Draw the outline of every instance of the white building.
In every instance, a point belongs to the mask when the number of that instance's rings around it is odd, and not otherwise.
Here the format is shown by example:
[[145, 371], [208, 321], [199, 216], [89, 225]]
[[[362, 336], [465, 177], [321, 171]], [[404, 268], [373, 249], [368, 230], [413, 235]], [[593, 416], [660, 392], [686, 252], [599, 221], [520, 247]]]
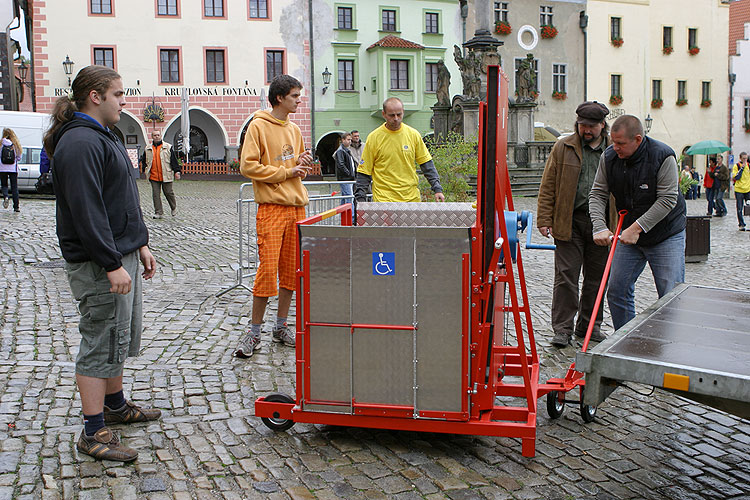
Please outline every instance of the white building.
[[730, 73], [734, 74], [736, 79], [733, 88], [733, 94], [731, 107], [732, 117], [731, 123], [732, 147], [736, 157], [741, 152], [750, 152], [750, 23], [744, 23], [744, 39], [736, 41], [736, 55], [730, 56]]

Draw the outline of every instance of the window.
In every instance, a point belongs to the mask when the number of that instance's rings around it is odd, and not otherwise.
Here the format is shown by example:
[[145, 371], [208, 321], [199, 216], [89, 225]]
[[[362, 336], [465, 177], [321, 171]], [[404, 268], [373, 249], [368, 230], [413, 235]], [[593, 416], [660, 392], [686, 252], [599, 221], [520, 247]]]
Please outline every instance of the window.
[[225, 51], [222, 49], [211, 49], [206, 51], [206, 81], [210, 83], [226, 83], [225, 70]]
[[439, 33], [438, 13], [433, 13], [429, 12], [425, 14], [425, 32], [434, 34]]
[[622, 38], [621, 29], [621, 17], [611, 17], [611, 40], [616, 40]]
[[508, 23], [509, 2], [494, 2], [495, 22], [502, 21]]
[[425, 92], [437, 92], [437, 87], [438, 63], [426, 63], [425, 68], [426, 68], [425, 75], [426, 73], [425, 84]]
[[266, 19], [269, 17], [268, 12], [268, 0], [249, 0], [249, 17], [252, 18]]
[[689, 29], [688, 30], [688, 48], [697, 47], [698, 47], [697, 36], [697, 31], [699, 31], [695, 28], [691, 28]]
[[702, 84], [702, 102], [710, 101], [711, 99], [711, 82], [707, 81], [703, 81]]
[[270, 82], [274, 77], [284, 74], [284, 52], [281, 50], [268, 50], [266, 53], [266, 74], [267, 82]]
[[395, 59], [390, 61], [390, 88], [393, 90], [405, 90], [409, 89], [408, 60], [397, 60]]
[[157, 0], [157, 14], [161, 16], [178, 16], [177, 0]]
[[224, 17], [224, 0], [204, 0], [204, 17]]
[[611, 96], [622, 96], [622, 91], [621, 82], [622, 78], [621, 75], [613, 74], [611, 77]]
[[354, 60], [338, 60], [338, 90], [343, 91], [354, 91]]
[[652, 101], [661, 101], [662, 99], [662, 81], [660, 80], [653, 80], [652, 83]]
[[553, 64], [553, 92], [558, 92], [567, 93], [567, 68], [566, 64]]
[[90, 14], [97, 14], [112, 15], [112, 9], [111, 0], [90, 0]]
[[175, 49], [160, 49], [160, 75], [162, 83], [176, 83], [180, 82], [179, 54], [179, 50]]
[[750, 123], [750, 99], [744, 99], [744, 110], [743, 114], [744, 118], [744, 121], [743, 125], [746, 126]]
[[108, 67], [114, 69], [114, 48], [94, 48], [93, 51], [94, 60], [94, 64]]
[[382, 31], [396, 31], [396, 10], [382, 10]]
[[553, 25], [553, 6], [540, 6], [540, 26]]
[[678, 101], [682, 101], [687, 100], [687, 82], [685, 81], [678, 81], [677, 84], [677, 97]]
[[666, 27], [663, 27], [663, 47], [672, 47], [673, 45], [673, 38], [672, 36], [673, 32], [673, 28], [668, 26], [664, 26]]
[[[534, 90], [538, 92], [539, 90], [539, 69], [538, 71], [539, 59], [534, 59], [533, 67], [535, 78]], [[519, 75], [519, 69], [522, 62], [525, 58], [516, 58], [515, 61], [515, 88], [518, 89], [519, 85], [518, 79]]]
[[339, 29], [352, 29], [352, 13], [353, 9], [350, 7], [338, 7], [338, 25], [337, 25]]

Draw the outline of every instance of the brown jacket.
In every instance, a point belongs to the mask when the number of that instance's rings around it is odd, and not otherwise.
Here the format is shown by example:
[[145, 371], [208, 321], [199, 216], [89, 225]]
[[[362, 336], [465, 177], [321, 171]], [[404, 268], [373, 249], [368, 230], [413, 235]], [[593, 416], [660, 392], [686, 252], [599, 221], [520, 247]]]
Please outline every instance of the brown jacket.
[[[570, 241], [572, 230], [572, 219], [579, 174], [582, 160], [582, 148], [580, 136], [576, 133], [557, 141], [553, 147], [546, 163], [539, 190], [537, 213], [537, 227], [551, 227], [554, 238], [566, 241]], [[616, 210], [611, 200], [610, 205], [610, 227], [615, 228], [617, 217]], [[610, 145], [610, 138], [606, 137], [605, 147]]]

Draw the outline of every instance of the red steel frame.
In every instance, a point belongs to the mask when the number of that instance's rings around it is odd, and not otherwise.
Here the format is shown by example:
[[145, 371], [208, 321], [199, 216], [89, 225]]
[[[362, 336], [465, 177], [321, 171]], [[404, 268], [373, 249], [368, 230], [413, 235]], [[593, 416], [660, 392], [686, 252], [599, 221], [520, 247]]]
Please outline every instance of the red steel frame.
[[[461, 412], [420, 412], [415, 416], [413, 407], [352, 402], [310, 401], [310, 349], [307, 340], [312, 326], [342, 327], [352, 332], [361, 328], [414, 331], [413, 325], [311, 323], [310, 318], [310, 251], [302, 251], [298, 240], [297, 300], [303, 302], [297, 313], [296, 375], [296, 403], [266, 402], [262, 397], [255, 401], [255, 416], [301, 422], [358, 427], [509, 437], [522, 439], [522, 455], [532, 458], [535, 454], [537, 399], [551, 391], [566, 392], [584, 383], [581, 374], [572, 366], [566, 379], [552, 379], [546, 384], [539, 384], [539, 360], [536, 348], [520, 247], [517, 238], [511, 239], [504, 215], [506, 210], [514, 210], [506, 158], [507, 141], [508, 85], [506, 75], [498, 68], [497, 116], [489, 116], [488, 103], [480, 102], [479, 166], [486, 161], [486, 147], [495, 144], [494, 211], [496, 223], [494, 228], [486, 228], [480, 215], [485, 189], [478, 189], [476, 222], [471, 228], [471, 254], [462, 255], [463, 280], [462, 333], [464, 339], [469, 338], [468, 347], [463, 349], [463, 389], [466, 394]], [[301, 221], [297, 225], [313, 224], [340, 214], [342, 225], [352, 225], [352, 206], [348, 204]], [[505, 314], [512, 314], [516, 343], [502, 344]], [[310, 404], [352, 407], [352, 412], [346, 414], [317, 411], [304, 408]], [[485, 233], [494, 235], [496, 240], [487, 268], [485, 264], [483, 243]], [[496, 397], [515, 398], [522, 402], [516, 406], [496, 405]], [[496, 137], [485, 138], [487, 120], [496, 120]], [[477, 186], [484, 186], [484, 172], [479, 168]], [[506, 289], [511, 305], [505, 305]], [[518, 381], [506, 381], [504, 377], [513, 377]], [[514, 264], [511, 254], [517, 256]]]

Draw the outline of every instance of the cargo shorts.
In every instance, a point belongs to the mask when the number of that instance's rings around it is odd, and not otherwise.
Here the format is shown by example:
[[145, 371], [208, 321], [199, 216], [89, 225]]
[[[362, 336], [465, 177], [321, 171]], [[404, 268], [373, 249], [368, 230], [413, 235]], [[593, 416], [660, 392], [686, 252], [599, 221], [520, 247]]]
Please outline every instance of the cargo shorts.
[[81, 335], [81, 340], [76, 362], [76, 374], [98, 378], [110, 378], [122, 375], [125, 359], [129, 356], [136, 356], [140, 349], [142, 325], [142, 299], [141, 276], [139, 272], [139, 253], [135, 251], [122, 257], [122, 265], [131, 277], [132, 283], [130, 292], [125, 295], [108, 292], [111, 286], [104, 268], [91, 261], [80, 263], [66, 263], [65, 268], [72, 293], [77, 301], [80, 314], [79, 330]]

